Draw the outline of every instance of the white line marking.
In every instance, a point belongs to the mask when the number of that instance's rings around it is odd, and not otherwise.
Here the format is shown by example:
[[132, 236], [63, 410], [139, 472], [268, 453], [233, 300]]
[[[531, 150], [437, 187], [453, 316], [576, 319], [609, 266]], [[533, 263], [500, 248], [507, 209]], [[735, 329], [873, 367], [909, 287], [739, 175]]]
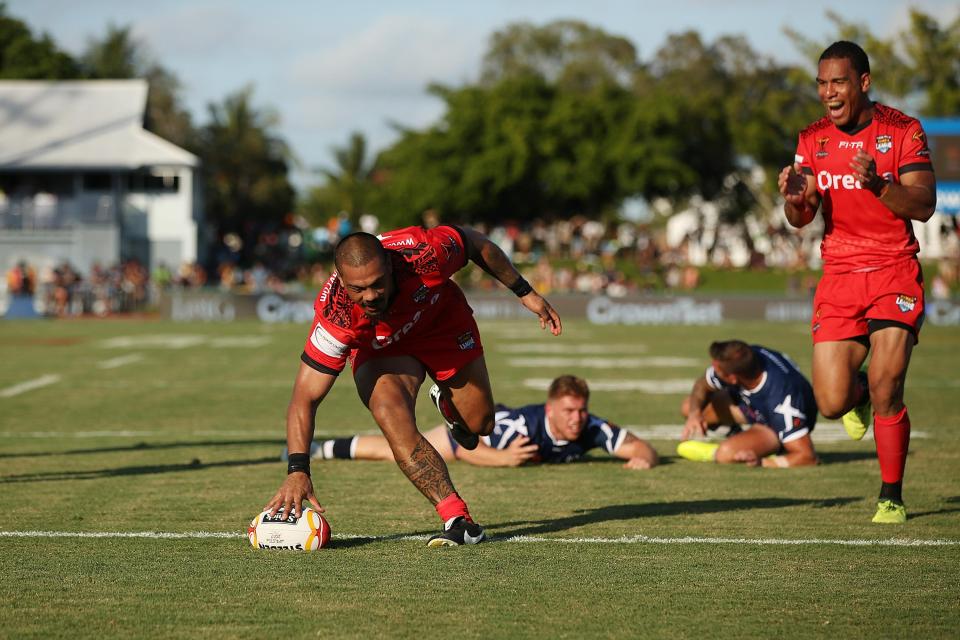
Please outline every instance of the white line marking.
[[110, 369], [119, 367], [141, 361], [144, 358], [142, 354], [135, 353], [124, 356], [122, 356], [98, 362], [97, 366], [102, 369]]
[[192, 347], [205, 346], [217, 348], [253, 348], [260, 347], [271, 342], [272, 337], [257, 335], [210, 337], [200, 335], [186, 334], [156, 334], [154, 335], [130, 336], [120, 336], [101, 341], [98, 345], [104, 348], [120, 348], [135, 349], [150, 348], [181, 349]]
[[0, 397], [5, 398], [13, 397], [22, 393], [54, 384], [61, 380], [61, 376], [56, 374], [48, 374], [35, 379], [23, 382], [4, 389], [0, 391]]
[[522, 343], [520, 344], [498, 344], [495, 350], [505, 353], [574, 354], [616, 354], [620, 355], [627, 354], [645, 353], [649, 350], [646, 345], [639, 344], [625, 345], [604, 345], [576, 344], [572, 345], [540, 343]]
[[[942, 539], [824, 539], [730, 538], [685, 536], [681, 537], [664, 537], [636, 535], [609, 538], [597, 537], [556, 538], [548, 537], [524, 536], [493, 537], [492, 541], [518, 543], [605, 544], [722, 544], [764, 546], [789, 546], [812, 545], [921, 547], [959, 546], [960, 540]], [[245, 533], [196, 531], [192, 532], [161, 532], [151, 531], [129, 532], [108, 532], [35, 531], [0, 531], [0, 538], [136, 538], [159, 539], [242, 539], [246, 537]], [[429, 536], [335, 534], [332, 539], [362, 539], [374, 541], [425, 541]]]
[[[701, 365], [703, 361], [694, 358], [666, 357], [614, 358], [591, 357], [575, 358], [553, 357], [534, 357], [530, 358], [508, 358], [508, 364], [513, 367], [557, 367], [600, 368], [604, 369], [615, 368], [670, 367], [693, 367]], [[688, 383], [692, 388], [692, 379]]]
[[[650, 394], [663, 394], [684, 395], [689, 393], [694, 381], [690, 378], [676, 379], [644, 380], [640, 379], [632, 380], [599, 380], [591, 379], [589, 385], [591, 391], [638, 391]], [[530, 378], [523, 381], [523, 385], [527, 388], [544, 391], [548, 389], [553, 379], [543, 378]]]

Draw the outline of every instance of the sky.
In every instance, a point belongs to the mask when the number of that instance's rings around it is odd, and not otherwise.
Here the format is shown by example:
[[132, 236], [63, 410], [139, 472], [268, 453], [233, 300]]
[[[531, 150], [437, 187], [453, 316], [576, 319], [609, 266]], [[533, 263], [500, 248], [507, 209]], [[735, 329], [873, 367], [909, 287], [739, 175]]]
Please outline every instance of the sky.
[[[783, 30], [786, 25], [827, 46], [834, 31], [825, 14], [831, 9], [850, 22], [863, 22], [876, 35], [891, 36], [908, 25], [908, 5], [903, 0], [774, 2], [742, 0], [678, 0], [649, 2], [645, 0], [489, 0], [469, 3], [446, 0], [356, 0], [349, 2], [290, 0], [272, 3], [236, 0], [7, 0], [7, 13], [28, 23], [34, 33], [46, 32], [66, 51], [78, 55], [92, 37], [102, 37], [109, 24], [128, 26], [150, 55], [182, 81], [182, 98], [198, 124], [207, 121], [207, 106], [252, 83], [255, 106], [274, 110], [280, 117], [279, 134], [289, 143], [300, 164], [292, 177], [299, 188], [320, 182], [314, 169], [333, 166], [332, 147], [345, 146], [352, 131], [364, 134], [373, 153], [393, 143], [398, 136], [391, 122], [421, 129], [439, 120], [444, 105], [425, 91], [429, 83], [456, 85], [476, 81], [490, 35], [512, 23], [525, 22], [542, 25], [558, 19], [577, 19], [633, 42], [642, 61], [650, 59], [668, 35], [696, 29], [707, 43], [723, 35], [744, 35], [755, 50], [783, 62], [804, 63]], [[909, 4], [945, 22], [959, 14], [956, 1], [918, 0]]]

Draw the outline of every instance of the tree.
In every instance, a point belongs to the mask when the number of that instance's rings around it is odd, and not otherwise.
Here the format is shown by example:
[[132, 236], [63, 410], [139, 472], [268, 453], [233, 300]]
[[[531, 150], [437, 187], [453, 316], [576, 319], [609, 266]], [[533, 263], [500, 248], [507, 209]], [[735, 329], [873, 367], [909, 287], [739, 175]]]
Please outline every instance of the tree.
[[224, 98], [222, 104], [209, 104], [209, 122], [199, 130], [198, 149], [203, 160], [207, 219], [216, 229], [218, 237], [229, 231], [243, 234], [251, 241], [244, 244], [245, 256], [249, 260], [249, 251], [260, 230], [281, 227], [294, 205], [294, 191], [288, 179], [288, 170], [292, 155], [286, 143], [274, 132], [280, 121], [274, 110], [256, 108], [252, 103], [253, 87], [248, 86]]
[[180, 96], [180, 82], [174, 74], [155, 61], [145, 46], [133, 37], [130, 26], [122, 27], [110, 24], [102, 38], [91, 38], [81, 58], [83, 67], [88, 77], [100, 79], [120, 79], [143, 78], [148, 81], [149, 88], [146, 115], [144, 124], [147, 129], [180, 146], [193, 150], [194, 144], [194, 134], [190, 114], [183, 105]]
[[0, 79], [75, 79], [81, 76], [79, 64], [68, 54], [60, 50], [46, 33], [36, 38], [25, 23], [9, 15], [5, 3], [0, 2]]
[[491, 36], [489, 48], [484, 58], [481, 77], [483, 85], [492, 85], [504, 79], [532, 74], [563, 89], [585, 91], [604, 84], [617, 84], [628, 87], [641, 70], [635, 47], [630, 41], [579, 21], [559, 20], [540, 27], [525, 23], [512, 24]]

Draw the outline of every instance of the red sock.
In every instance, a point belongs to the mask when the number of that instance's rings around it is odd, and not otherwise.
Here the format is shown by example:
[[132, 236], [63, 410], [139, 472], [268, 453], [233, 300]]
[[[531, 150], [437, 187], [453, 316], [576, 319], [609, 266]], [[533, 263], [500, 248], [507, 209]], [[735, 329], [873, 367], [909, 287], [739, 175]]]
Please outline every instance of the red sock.
[[908, 451], [911, 426], [906, 406], [894, 416], [884, 417], [877, 415], [874, 419], [874, 433], [878, 460], [880, 465], [882, 481], [886, 483], [898, 483], [902, 481]]
[[461, 516], [465, 517], [467, 521], [473, 522], [466, 504], [455, 491], [443, 499], [435, 506], [436, 510], [442, 520], [446, 522], [452, 518]]

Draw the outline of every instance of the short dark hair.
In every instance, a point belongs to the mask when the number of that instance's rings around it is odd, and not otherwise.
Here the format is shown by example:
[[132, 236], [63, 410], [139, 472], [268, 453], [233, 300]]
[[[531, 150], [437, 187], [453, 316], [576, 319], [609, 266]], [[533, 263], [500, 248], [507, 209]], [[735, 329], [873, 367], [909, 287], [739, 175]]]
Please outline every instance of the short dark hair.
[[865, 73], [870, 73], [870, 68], [869, 59], [866, 53], [860, 46], [853, 42], [849, 41], [836, 41], [824, 50], [819, 59], [821, 61], [828, 59], [848, 59], [852, 66], [859, 76]]
[[762, 369], [762, 364], [751, 347], [743, 341], [737, 340], [715, 341], [709, 346], [709, 353], [712, 359], [718, 362], [723, 368], [725, 373], [731, 373], [738, 376], [751, 377], [759, 374]]
[[548, 398], [552, 400], [565, 396], [573, 396], [589, 400], [590, 391], [587, 383], [584, 379], [571, 375], [561, 375], [553, 380], [548, 391]]
[[386, 262], [386, 253], [379, 239], [374, 235], [364, 232], [354, 232], [344, 237], [336, 246], [334, 260], [338, 272], [345, 265], [357, 267], [366, 265], [376, 258]]

